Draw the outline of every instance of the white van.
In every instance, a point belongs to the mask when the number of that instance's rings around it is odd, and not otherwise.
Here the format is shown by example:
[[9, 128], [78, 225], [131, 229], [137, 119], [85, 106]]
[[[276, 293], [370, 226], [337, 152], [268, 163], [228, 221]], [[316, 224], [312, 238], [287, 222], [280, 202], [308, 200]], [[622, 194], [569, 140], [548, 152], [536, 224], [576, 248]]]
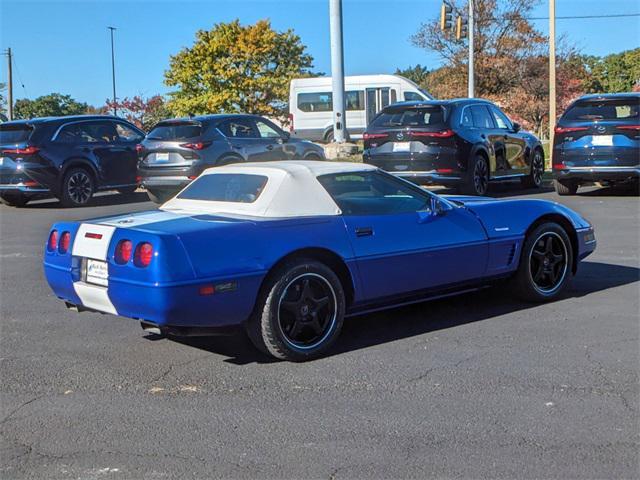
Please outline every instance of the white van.
[[[345, 103], [346, 125], [350, 139], [359, 139], [368, 124], [380, 110], [390, 104], [402, 101], [429, 100], [433, 98], [413, 82], [401, 76], [395, 75], [382, 74], [376, 75], [345, 76]], [[317, 77], [313, 78], [292, 79], [290, 87], [289, 108], [289, 126], [291, 133], [297, 137], [315, 141], [333, 141], [333, 131], [332, 77]]]

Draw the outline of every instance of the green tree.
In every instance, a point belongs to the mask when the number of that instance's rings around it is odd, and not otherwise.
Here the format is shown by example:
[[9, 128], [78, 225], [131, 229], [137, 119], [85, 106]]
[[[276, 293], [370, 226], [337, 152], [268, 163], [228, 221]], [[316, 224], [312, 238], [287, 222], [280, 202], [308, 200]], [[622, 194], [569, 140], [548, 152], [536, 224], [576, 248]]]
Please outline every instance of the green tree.
[[7, 111], [7, 100], [4, 93], [6, 88], [6, 84], [0, 82], [0, 114], [5, 115], [6, 115]]
[[609, 93], [620, 92], [628, 92], [632, 91], [634, 87], [640, 83], [640, 48], [624, 51], [620, 53], [608, 55], [602, 58], [589, 58], [587, 64], [591, 73], [592, 81], [588, 91], [596, 93], [597, 92]]
[[70, 96], [56, 93], [51, 94], [39, 97], [33, 100], [27, 99], [20, 99], [15, 102], [14, 109], [14, 117], [22, 119], [51, 116], [62, 116], [82, 114], [87, 111], [88, 105], [85, 103], [78, 102]]
[[170, 68], [165, 73], [165, 84], [179, 89], [170, 93], [169, 109], [176, 115], [198, 114], [224, 112], [243, 112], [284, 117], [291, 78], [311, 76], [312, 56], [306, 53], [306, 48], [292, 30], [281, 32], [274, 31], [268, 20], [261, 20], [253, 25], [243, 26], [236, 20], [229, 23], [218, 23], [209, 31], [200, 30], [196, 34], [196, 40], [191, 48], [186, 48], [170, 58]]
[[397, 69], [395, 74], [402, 76], [414, 82], [419, 86], [425, 88], [429, 72], [428, 68], [417, 63], [417, 65], [403, 69]]

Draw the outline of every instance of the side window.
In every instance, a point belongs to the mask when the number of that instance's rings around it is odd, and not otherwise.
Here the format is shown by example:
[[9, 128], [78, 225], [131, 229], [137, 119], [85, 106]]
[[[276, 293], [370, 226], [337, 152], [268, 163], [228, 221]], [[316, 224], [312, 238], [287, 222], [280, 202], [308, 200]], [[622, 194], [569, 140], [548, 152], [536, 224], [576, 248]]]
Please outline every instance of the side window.
[[317, 178], [345, 215], [378, 215], [408, 213], [429, 209], [431, 197], [427, 192], [423, 192], [389, 175], [375, 171], [325, 175]]
[[460, 122], [461, 126], [468, 127], [472, 127], [474, 126], [473, 121], [473, 119], [470, 108], [464, 108], [462, 113]]
[[346, 91], [345, 96], [346, 111], [364, 111], [364, 91]]
[[258, 138], [258, 134], [255, 130], [251, 121], [243, 118], [235, 119], [228, 120], [222, 123], [219, 128], [220, 130], [225, 136], [233, 138]]
[[418, 93], [416, 92], [404, 92], [404, 100], [407, 101], [420, 101], [425, 99]]
[[56, 137], [56, 141], [64, 143], [113, 143], [117, 142], [119, 138], [114, 125], [110, 122], [87, 122], [85, 123], [74, 123], [63, 127]]
[[397, 93], [395, 89], [392, 89], [391, 92], [391, 104], [393, 104], [397, 102]]
[[513, 128], [511, 122], [505, 114], [496, 107], [491, 107], [492, 114], [497, 126], [497, 128], [510, 130]]
[[268, 124], [260, 120], [256, 120], [255, 124], [260, 134], [260, 138], [280, 138], [282, 137], [281, 133], [276, 130]]
[[302, 93], [298, 94], [297, 103], [299, 110], [306, 112], [325, 112], [332, 111], [332, 92], [323, 92], [321, 93]]
[[118, 135], [120, 141], [125, 142], [137, 142], [141, 141], [144, 137], [140, 135], [137, 131], [126, 125], [121, 123], [116, 123], [115, 125], [116, 131]]
[[493, 129], [494, 125], [488, 110], [485, 106], [481, 105], [475, 105], [468, 108], [471, 112], [474, 126], [478, 128], [487, 129]]

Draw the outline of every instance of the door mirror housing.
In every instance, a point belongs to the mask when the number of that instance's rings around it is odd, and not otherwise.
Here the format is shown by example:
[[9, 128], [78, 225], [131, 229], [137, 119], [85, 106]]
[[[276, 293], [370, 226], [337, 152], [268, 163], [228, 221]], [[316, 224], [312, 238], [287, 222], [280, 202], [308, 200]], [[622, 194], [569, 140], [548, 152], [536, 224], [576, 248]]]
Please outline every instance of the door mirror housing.
[[514, 132], [518, 133], [521, 129], [521, 125], [519, 123], [515, 122], [512, 123], [514, 124], [512, 124]]
[[282, 143], [285, 143], [289, 141], [291, 136], [289, 132], [287, 132], [283, 131], [281, 136], [280, 139]]
[[446, 215], [447, 212], [453, 208], [448, 204], [435, 196], [431, 198], [429, 205], [429, 209], [423, 210], [418, 211], [418, 223], [426, 223], [438, 217]]

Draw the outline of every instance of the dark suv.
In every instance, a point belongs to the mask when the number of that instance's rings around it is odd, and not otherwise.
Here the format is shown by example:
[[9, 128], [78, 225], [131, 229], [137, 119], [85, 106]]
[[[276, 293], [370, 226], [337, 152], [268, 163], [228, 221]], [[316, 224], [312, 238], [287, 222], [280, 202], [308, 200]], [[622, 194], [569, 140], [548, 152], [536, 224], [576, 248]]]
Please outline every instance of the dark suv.
[[15, 121], [0, 124], [0, 198], [9, 205], [22, 206], [35, 197], [54, 195], [66, 206], [80, 206], [86, 204], [96, 191], [114, 189], [124, 193], [136, 190], [136, 169], [137, 157], [135, 147], [144, 137], [144, 133], [130, 123], [116, 117], [104, 116], [67, 116]]
[[150, 199], [157, 203], [162, 203], [171, 197], [200, 174], [204, 169], [215, 166], [248, 161], [262, 161], [296, 159], [324, 160], [324, 150], [320, 146], [305, 140], [292, 138], [285, 132], [268, 120], [260, 116], [237, 114], [219, 114], [162, 121], [155, 126], [138, 148], [140, 159], [138, 170], [141, 183], [146, 187]]
[[555, 129], [553, 153], [553, 170], [556, 190], [559, 195], [575, 194], [581, 184], [595, 182], [610, 184], [628, 182], [637, 183], [640, 176], [640, 93], [621, 93], [617, 94], [583, 96], [570, 105], [559, 120]]
[[418, 183], [432, 183], [458, 187], [467, 194], [486, 195], [491, 181], [520, 179], [526, 187], [540, 187], [544, 171], [544, 155], [540, 140], [530, 133], [522, 131], [517, 123], [513, 122], [493, 103], [479, 99], [456, 99], [447, 101], [426, 101], [397, 103], [384, 108], [372, 121], [365, 131], [363, 160], [396, 175]]

